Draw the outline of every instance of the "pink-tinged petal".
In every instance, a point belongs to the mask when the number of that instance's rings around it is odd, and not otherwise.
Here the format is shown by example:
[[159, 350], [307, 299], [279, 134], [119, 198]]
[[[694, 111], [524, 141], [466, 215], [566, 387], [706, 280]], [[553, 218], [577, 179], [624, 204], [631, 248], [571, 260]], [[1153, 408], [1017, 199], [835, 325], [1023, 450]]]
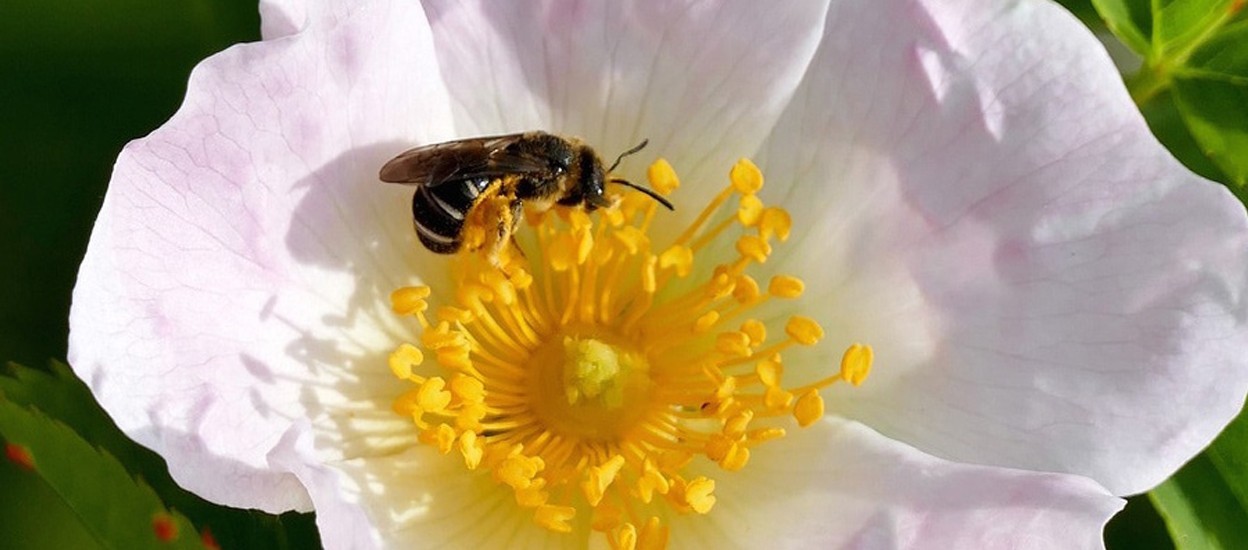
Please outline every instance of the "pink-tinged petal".
[[[325, 526], [353, 523], [362, 512], [376, 530], [385, 548], [450, 548], [569, 549], [584, 548], [591, 536], [585, 514], [574, 525], [575, 533], [565, 534], [552, 532], [535, 523], [532, 510], [517, 505], [513, 490], [498, 483], [489, 471], [468, 471], [458, 453], [442, 455], [431, 445], [416, 445], [399, 453], [332, 462], [327, 467], [336, 472], [337, 486], [308, 487], [313, 499], [317, 503], [318, 524]], [[323, 489], [326, 499], [350, 502], [352, 506], [342, 506], [328, 511], [321, 507], [317, 498]], [[359, 487], [366, 487], [367, 495], [359, 495]]]
[[408, 143], [449, 128], [448, 99], [437, 78], [429, 28], [418, 5], [368, 1], [337, 21], [316, 24], [286, 39], [235, 47], [202, 63], [192, 75], [185, 104], [166, 126], [126, 147], [117, 164], [81, 270], [71, 313], [70, 362], [124, 431], [164, 455], [175, 478], [186, 487], [216, 502], [275, 511], [308, 507], [307, 497], [291, 474], [271, 469], [265, 457], [295, 419], [322, 417], [314, 426], [333, 454], [350, 456], [410, 438], [410, 426], [388, 410], [396, 387], [384, 357], [407, 328], [398, 325], [384, 298], [391, 290], [420, 276], [425, 255], [414, 241], [408, 205], [411, 190], [377, 182], [377, 167]]
[[310, 24], [327, 25], [349, 16], [351, 12], [361, 6], [360, 2], [333, 0], [260, 0], [259, 7], [261, 18], [261, 35], [264, 40], [271, 40], [298, 33]]
[[857, 423], [829, 418], [807, 429], [789, 433], [781, 442], [757, 447], [749, 466], [739, 474], [716, 473], [716, 504], [708, 516], [680, 516], [673, 519], [672, 546], [696, 548], [986, 548], [1069, 549], [1102, 547], [1102, 527], [1125, 503], [1088, 478], [955, 463], [938, 459], [885, 437]]
[[361, 485], [325, 463], [316, 451], [314, 431], [307, 422], [295, 422], [268, 455], [269, 462], [274, 469], [292, 473], [307, 490], [317, 513], [317, 524], [322, 544], [326, 548], [349, 548], [360, 550], [383, 547], [381, 533], [364, 512], [361, 502], [371, 497], [361, 492]]
[[307, 20], [307, 12], [308, 4], [307, 0], [259, 0], [259, 10], [261, 17], [261, 35], [264, 40], [271, 40], [294, 34], [303, 29]]
[[825, 38], [806, 78], [763, 152], [763, 163], [775, 187], [764, 190], [793, 210], [798, 243], [776, 260], [781, 270], [826, 274], [809, 285], [830, 335], [825, 362], [852, 340], [876, 345], [876, 367], [865, 387], [834, 392], [831, 408], [932, 454], [953, 460], [1087, 475], [1119, 495], [1143, 491], [1158, 483], [1206, 445], [1242, 406], [1248, 384], [1248, 314], [1243, 292], [1248, 286], [1248, 234], [1243, 207], [1223, 189], [1186, 171], [1155, 141], [1126, 93], [1108, 56], [1084, 27], [1056, 5], [1035, 1], [845, 2], [830, 11]]
[[[681, 203], [700, 204], [723, 185], [727, 166], [756, 149], [787, 103], [807, 66], [821, 34], [827, 2], [762, 3], [758, 2], [577, 1], [505, 2], [428, 0], [425, 4], [433, 25], [442, 74], [455, 100], [455, 122], [461, 137], [539, 129], [582, 137], [608, 159], [648, 137], [649, 148], [624, 164], [622, 173], [642, 182], [645, 167], [656, 157], [680, 159], [678, 167], [685, 182], [705, 182], [710, 186], [689, 185], [680, 192]], [[694, 216], [692, 209], [681, 209], [675, 216]]]

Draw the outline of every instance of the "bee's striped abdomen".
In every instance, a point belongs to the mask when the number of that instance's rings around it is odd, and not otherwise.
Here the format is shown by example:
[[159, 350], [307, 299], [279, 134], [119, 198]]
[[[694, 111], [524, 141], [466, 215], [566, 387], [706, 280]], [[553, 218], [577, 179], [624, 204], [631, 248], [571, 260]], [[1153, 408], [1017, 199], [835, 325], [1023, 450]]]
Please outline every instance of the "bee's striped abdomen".
[[447, 181], [435, 186], [421, 186], [413, 196], [412, 205], [412, 214], [418, 236], [423, 245], [435, 253], [450, 254], [458, 251], [461, 243], [461, 235], [465, 218], [480, 196], [489, 186], [492, 180], [488, 178], [474, 178], [469, 180]]

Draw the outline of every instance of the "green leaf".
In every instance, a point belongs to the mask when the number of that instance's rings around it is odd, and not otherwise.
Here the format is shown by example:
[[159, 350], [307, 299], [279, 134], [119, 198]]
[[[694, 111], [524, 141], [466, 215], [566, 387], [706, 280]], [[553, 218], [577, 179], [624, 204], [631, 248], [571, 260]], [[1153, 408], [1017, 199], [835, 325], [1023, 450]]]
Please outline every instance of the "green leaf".
[[1094, 6], [1112, 32], [1130, 48], [1146, 58], [1150, 65], [1164, 64], [1181, 65], [1190, 51], [1212, 36], [1235, 15], [1238, 9], [1237, 0], [1153, 0], [1149, 2], [1138, 0], [1091, 0]]
[[1222, 477], [1229, 490], [1237, 499], [1241, 509], [1248, 510], [1248, 409], [1244, 410], [1222, 433], [1205, 452], [1214, 466]]
[[1191, 54], [1187, 62], [1188, 68], [1205, 74], [1211, 78], [1218, 78], [1233, 82], [1244, 83], [1248, 78], [1248, 48], [1245, 44], [1248, 39], [1248, 21], [1241, 22], [1227, 26]]
[[[1243, 0], [1153, 0], [1149, 2], [1126, 0], [1093, 0], [1094, 5], [1116, 35], [1135, 50], [1145, 55], [1145, 61], [1139, 72], [1128, 79], [1128, 86], [1134, 100], [1144, 108], [1169, 90], [1191, 137], [1205, 156], [1217, 166], [1223, 181], [1241, 198], [1248, 197], [1244, 186], [1248, 184], [1248, 22], [1242, 19]], [[1148, 41], [1147, 49], [1142, 49], [1142, 40]]]
[[1189, 169], [1206, 178], [1217, 181], [1225, 182], [1230, 180], [1222, 170], [1207, 157], [1203, 149], [1197, 142], [1186, 125], [1170, 91], [1166, 91], [1151, 101], [1139, 107], [1153, 133], [1166, 148], [1173, 155]]
[[1104, 22], [1092, 4], [1092, 0], [1057, 0], [1057, 2], [1074, 15], [1086, 26], [1096, 34], [1105, 28]]
[[1242, 189], [1248, 182], [1248, 84], [1240, 84], [1184, 72], [1183, 76], [1175, 79], [1172, 84], [1175, 100], [1191, 133], [1207, 156], [1225, 172], [1233, 185]]
[[162, 458], [128, 438], [95, 401], [89, 389], [63, 364], [54, 361], [46, 372], [12, 363], [5, 369], [7, 376], [0, 376], [0, 395], [13, 402], [28, 407], [35, 407], [68, 425], [90, 443], [117, 457], [130, 473], [147, 481], [165, 503], [180, 510], [202, 529], [207, 528], [222, 548], [319, 548], [319, 535], [312, 515], [292, 512], [277, 516], [257, 511], [236, 509], [213, 504], [183, 489], [172, 480]]
[[1110, 31], [1135, 52], [1146, 57], [1150, 55], [1152, 51], [1151, 37], [1152, 33], [1152, 15], [1148, 3], [1132, 0], [1091, 0], [1094, 6], [1104, 20]]
[[1242, 549], [1244, 541], [1248, 541], [1248, 515], [1238, 499], [1227, 487], [1226, 480], [1208, 457], [1204, 453], [1193, 460], [1171, 478], [1148, 494], [1165, 521], [1178, 550], [1217, 549]]
[[86, 442], [71, 429], [37, 411], [0, 398], [0, 435], [6, 440], [6, 452], [13, 461], [28, 464], [32, 475], [37, 475], [48, 484], [75, 513], [83, 525], [103, 547], [124, 549], [159, 548], [203, 548], [200, 538], [189, 520], [180, 514], [168, 511], [151, 487], [134, 480], [116, 459]]
[[1155, 55], [1159, 58], [1177, 58], [1181, 61], [1191, 49], [1206, 40], [1221, 27], [1232, 14], [1232, 6], [1236, 0], [1154, 0], [1152, 4], [1154, 25], [1152, 39]]

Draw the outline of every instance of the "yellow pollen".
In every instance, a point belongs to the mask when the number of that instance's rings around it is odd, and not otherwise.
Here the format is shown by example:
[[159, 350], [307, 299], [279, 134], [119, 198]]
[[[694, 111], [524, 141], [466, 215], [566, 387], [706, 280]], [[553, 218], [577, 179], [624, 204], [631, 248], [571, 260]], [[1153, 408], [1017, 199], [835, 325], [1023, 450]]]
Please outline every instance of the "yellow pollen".
[[815, 321], [806, 317], [798, 316], [793, 316], [786, 325], [785, 329], [787, 334], [801, 345], [813, 345], [824, 337], [823, 329]]
[[842, 358], [840, 375], [841, 379], [850, 383], [854, 386], [859, 386], [864, 382], [870, 371], [873, 360], [873, 349], [869, 346], [855, 343], [846, 350]]
[[738, 193], [748, 196], [757, 193], [763, 186], [763, 173], [751, 160], [742, 158], [732, 168], [730, 172], [730, 178], [733, 187]]
[[[391, 308], [419, 324], [419, 344], [401, 343], [387, 358], [390, 371], [410, 387], [392, 404], [395, 412], [414, 421], [418, 441], [456, 460], [513, 495], [514, 505], [544, 529], [563, 534], [588, 527], [615, 549], [665, 549], [671, 536], [667, 517], [716, 513], [716, 478], [749, 469], [755, 447], [784, 439], [786, 423], [809, 427], [825, 415], [823, 389], [840, 382], [859, 386], [869, 374], [874, 355], [870, 346], [855, 344], [846, 349], [838, 372], [815, 373], [813, 384], [787, 384], [783, 356], [822, 341], [825, 329], [810, 317], [792, 314], [776, 319], [773, 304], [793, 310], [806, 289], [803, 280], [793, 275], [752, 276], [790, 234], [793, 221], [785, 210], [762, 202], [763, 173], [745, 158], [731, 168], [726, 185], [672, 242], [652, 243], [648, 228], [667, 219], [651, 198], [632, 191], [592, 216], [574, 207], [525, 212], [516, 248], [494, 262], [470, 253], [453, 258], [451, 302], [429, 310], [429, 287], [403, 287], [391, 293]], [[496, 238], [486, 223], [507, 206], [493, 203], [476, 207], [465, 224], [464, 238], [487, 243]], [[673, 166], [660, 159], [647, 170], [651, 189], [666, 196], [681, 185]], [[708, 475], [705, 465], [717, 466], [718, 475]]]
[[669, 195], [679, 187], [679, 179], [676, 172], [669, 162], [661, 158], [649, 167], [647, 175], [651, 186], [654, 190], [663, 195]]
[[792, 223], [791, 219], [787, 211], [777, 208], [767, 208], [762, 212], [759, 224], [759, 230], [764, 239], [768, 239], [775, 235], [781, 241], [787, 241], [790, 234]]
[[757, 225], [761, 219], [764, 211], [764, 205], [755, 195], [746, 195], [741, 197], [737, 217], [737, 221], [742, 225], [746, 227], [753, 227]]
[[824, 403], [817, 390], [811, 389], [798, 398], [794, 411], [795, 417], [800, 427], [808, 427], [824, 415]]
[[791, 299], [800, 297], [804, 290], [804, 282], [793, 276], [774, 276], [770, 282], [768, 290], [769, 294], [780, 298]]
[[400, 379], [413, 380], [413, 367], [420, 365], [423, 361], [423, 353], [413, 345], [409, 343], [403, 343], [390, 355], [388, 363], [393, 374]]
[[554, 532], [567, 533], [572, 531], [572, 527], [568, 522], [575, 517], [576, 511], [574, 507], [566, 506], [539, 505], [534, 516], [538, 524]]
[[392, 293], [391, 298], [392, 308], [394, 312], [400, 315], [413, 315], [424, 311], [427, 307], [425, 299], [430, 293], [430, 289], [426, 287], [405, 287], [397, 290]]
[[608, 345], [593, 339], [580, 340], [565, 336], [564, 343], [565, 351], [567, 356], [565, 365], [573, 367], [565, 369], [565, 378], [564, 382], [568, 403], [575, 404], [583, 399], [600, 399], [609, 407], [619, 407], [622, 403], [622, 389], [616, 386], [622, 369], [619, 356], [615, 349]]

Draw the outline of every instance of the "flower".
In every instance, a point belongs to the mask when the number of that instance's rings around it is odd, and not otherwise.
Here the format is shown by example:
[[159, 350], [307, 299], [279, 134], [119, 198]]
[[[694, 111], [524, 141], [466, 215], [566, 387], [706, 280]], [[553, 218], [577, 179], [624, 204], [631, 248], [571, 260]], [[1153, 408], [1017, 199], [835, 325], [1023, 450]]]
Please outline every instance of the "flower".
[[[824, 389], [823, 419], [752, 449], [740, 472], [705, 457], [689, 467], [715, 473], [713, 486], [682, 476], [692, 513], [612, 525], [615, 543], [670, 537], [670, 545], [895, 546], [1097, 546], [1102, 525], [1127, 495], [1149, 489], [1200, 450], [1237, 413], [1248, 387], [1243, 323], [1247, 233], [1243, 208], [1224, 190], [1185, 171], [1152, 138], [1096, 40], [1062, 9], [1040, 1], [758, 3], [578, 2], [262, 2], [264, 41], [219, 53], [193, 71], [185, 104], [167, 125], [122, 151], [80, 273], [71, 311], [70, 362], [124, 431], [164, 455], [176, 480], [214, 502], [273, 511], [313, 509], [328, 546], [584, 546], [592, 517], [554, 506], [539, 517], [521, 503], [545, 466], [520, 453], [497, 477], [465, 468], [471, 452], [443, 456], [435, 432], [420, 435], [425, 411], [473, 406], [475, 387], [448, 374], [439, 388], [415, 358], [438, 353], [408, 316], [425, 303], [454, 307], [465, 284], [443, 258], [421, 250], [410, 225], [410, 188], [378, 183], [377, 168], [407, 146], [536, 128], [580, 136], [607, 155], [650, 137], [647, 153], [667, 158], [680, 174], [676, 213], [654, 215], [649, 241], [668, 244], [718, 192], [739, 157], [752, 157], [768, 181], [756, 197], [789, 213], [792, 237], [766, 254], [757, 279], [792, 274], [804, 281], [800, 298], [772, 303], [757, 317], [771, 334], [799, 315], [823, 333], [819, 345], [785, 354], [785, 376], [835, 377], [843, 353], [859, 342], [872, 346], [870, 379]], [[620, 372], [639, 368], [616, 341], [574, 337], [555, 348], [579, 373], [568, 400], [597, 399]], [[710, 245], [691, 274], [735, 258], [732, 246]], [[572, 470], [586, 479], [619, 476], [606, 461]], [[562, 225], [553, 222], [522, 230], [529, 242]], [[471, 451], [473, 436], [460, 426], [452, 441]], [[817, 418], [808, 403], [796, 420]]]

